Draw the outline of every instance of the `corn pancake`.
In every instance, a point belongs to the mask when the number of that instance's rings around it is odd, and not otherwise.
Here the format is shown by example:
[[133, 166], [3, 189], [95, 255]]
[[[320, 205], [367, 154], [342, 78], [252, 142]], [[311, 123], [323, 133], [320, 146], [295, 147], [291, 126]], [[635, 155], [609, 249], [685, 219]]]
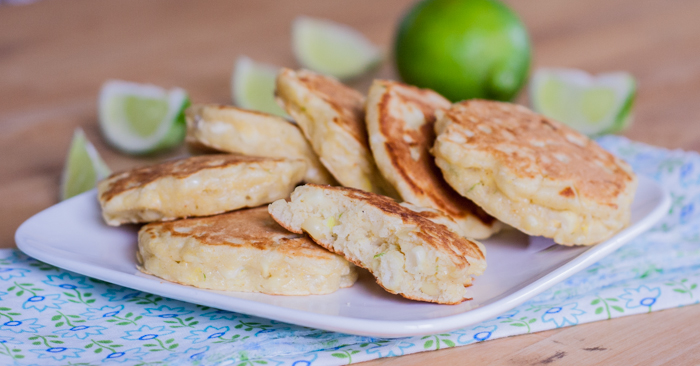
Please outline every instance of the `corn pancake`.
[[367, 101], [367, 126], [371, 148], [378, 167], [382, 174], [397, 190], [405, 202], [411, 202], [420, 206], [435, 208], [451, 216], [460, 226], [458, 232], [470, 238], [484, 239], [501, 229], [502, 224], [490, 216], [479, 207], [453, 190], [445, 181], [439, 168], [435, 165], [434, 158], [429, 152], [435, 140], [434, 124], [436, 119], [436, 112], [447, 110], [452, 105], [449, 101], [430, 89], [421, 89], [397, 82], [384, 80], [375, 80], [370, 89]]
[[116, 226], [126, 223], [165, 221], [192, 216], [207, 216], [246, 207], [255, 207], [288, 196], [296, 184], [301, 181], [307, 168], [305, 161], [221, 154], [199, 156], [176, 160], [114, 174], [98, 183], [98, 195], [104, 219], [109, 225]]
[[357, 277], [355, 266], [340, 256], [329, 252], [314, 243], [307, 236], [291, 233], [280, 226], [270, 217], [266, 206], [203, 218], [187, 219], [163, 223], [152, 223], [144, 226], [139, 232], [137, 257], [141, 271], [170, 281], [207, 289], [231, 291], [257, 292], [278, 295], [306, 295], [331, 293], [341, 288], [352, 286]]
[[186, 112], [187, 128], [186, 141], [191, 148], [202, 150], [210, 150], [252, 156], [299, 159], [306, 161], [309, 167], [304, 177], [304, 182], [322, 184], [338, 184], [321, 163], [297, 126], [283, 118], [265, 113], [228, 106], [209, 104], [200, 104], [189, 107]]
[[[344, 256], [347, 260], [367, 269], [376, 277], [377, 283], [389, 292], [411, 299], [444, 304], [456, 304], [465, 300], [466, 288], [472, 284], [472, 276], [482, 274], [486, 266], [485, 255], [481, 244], [463, 237], [446, 226], [436, 222], [438, 211], [430, 209], [422, 210], [411, 205], [403, 206], [384, 196], [346, 187], [336, 187], [309, 184], [295, 188], [290, 201], [279, 200], [269, 205], [269, 211], [273, 218], [285, 228], [296, 233], [306, 232], [317, 243], [327, 249]], [[449, 217], [443, 216], [443, 220], [452, 221]]]
[[295, 71], [284, 68], [278, 75], [276, 83], [276, 94], [278, 103], [294, 118], [323, 164], [342, 185], [391, 196], [397, 199], [398, 195], [389, 183], [385, 181], [377, 169], [368, 144], [364, 118], [365, 118], [364, 107], [365, 99], [363, 95], [330, 77], [319, 75], [305, 70]]
[[567, 245], [591, 245], [607, 239], [629, 223], [631, 206], [638, 180], [629, 165], [604, 150], [591, 139], [562, 124], [535, 113], [524, 107], [512, 104], [478, 100], [470, 100], [453, 105], [436, 124], [437, 139], [432, 152], [447, 181], [455, 190], [473, 201], [494, 217], [528, 234], [553, 238], [556, 243]]

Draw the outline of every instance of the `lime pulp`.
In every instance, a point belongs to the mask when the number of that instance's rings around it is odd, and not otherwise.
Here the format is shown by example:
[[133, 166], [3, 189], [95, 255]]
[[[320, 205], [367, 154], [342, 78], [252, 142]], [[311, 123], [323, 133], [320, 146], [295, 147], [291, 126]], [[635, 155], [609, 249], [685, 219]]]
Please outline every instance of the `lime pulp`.
[[243, 56], [238, 59], [235, 66], [232, 78], [232, 94], [234, 104], [242, 108], [264, 112], [287, 118], [286, 112], [276, 103], [274, 93], [278, 68], [274, 66], [256, 62], [247, 57]]
[[101, 158], [92, 144], [87, 139], [82, 129], [78, 128], [74, 133], [66, 160], [61, 181], [61, 186], [60, 197], [62, 201], [94, 188], [97, 182], [110, 174], [110, 170]]
[[530, 83], [530, 98], [533, 108], [538, 112], [568, 125], [581, 132], [590, 136], [619, 132], [628, 126], [631, 120], [631, 109], [636, 91], [636, 85], [632, 76], [622, 72], [601, 74], [594, 77], [580, 70], [568, 69], [545, 68], [537, 70]]
[[167, 100], [151, 98], [141, 98], [129, 95], [124, 97], [123, 105], [125, 116], [130, 128], [139, 136], [146, 137], [155, 133], [162, 120], [165, 118], [168, 112], [168, 105]]
[[102, 134], [111, 145], [121, 151], [130, 154], [145, 154], [168, 149], [178, 145], [184, 140], [186, 129], [184, 111], [190, 103], [186, 92], [179, 88], [167, 90], [154, 85], [142, 84], [116, 80], [105, 82], [102, 88], [99, 100], [99, 120]]
[[332, 76], [341, 79], [351, 79], [359, 76], [376, 66], [382, 60], [382, 52], [362, 34], [349, 26], [326, 20], [302, 16], [297, 18], [294, 22], [292, 31], [293, 47], [296, 58], [302, 66], [316, 72]]

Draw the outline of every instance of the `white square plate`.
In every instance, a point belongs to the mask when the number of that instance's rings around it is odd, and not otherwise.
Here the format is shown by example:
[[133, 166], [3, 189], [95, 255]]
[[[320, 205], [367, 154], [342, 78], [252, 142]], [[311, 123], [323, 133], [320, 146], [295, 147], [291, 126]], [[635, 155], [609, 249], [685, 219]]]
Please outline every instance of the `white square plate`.
[[39, 213], [22, 224], [16, 234], [17, 245], [25, 253], [44, 262], [85, 275], [138, 290], [189, 302], [305, 326], [352, 334], [386, 337], [399, 337], [446, 332], [493, 318], [513, 308], [597, 261], [648, 229], [668, 211], [670, 200], [666, 192], [654, 181], [641, 177], [632, 209], [631, 225], [607, 241], [591, 247], [567, 247], [554, 245], [550, 239], [534, 238], [512, 230], [483, 241], [487, 248], [488, 267], [484, 275], [476, 278], [469, 294], [474, 299], [458, 305], [441, 305], [412, 301], [387, 293], [376, 284], [368, 273], [363, 271], [355, 286], [327, 295], [303, 296], [276, 296], [260, 294], [204, 290], [168, 282], [139, 272], [136, 268], [137, 226], [113, 228], [103, 223], [94, 190], [58, 204]]

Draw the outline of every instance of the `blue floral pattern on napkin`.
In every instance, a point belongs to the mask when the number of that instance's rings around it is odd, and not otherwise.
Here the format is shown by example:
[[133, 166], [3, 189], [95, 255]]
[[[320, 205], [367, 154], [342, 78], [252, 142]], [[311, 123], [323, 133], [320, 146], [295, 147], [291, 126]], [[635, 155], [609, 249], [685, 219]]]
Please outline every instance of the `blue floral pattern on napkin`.
[[664, 150], [616, 137], [606, 137], [599, 140], [601, 145], [629, 162], [637, 173], [658, 180], [671, 192], [673, 203], [667, 215], [652, 229], [597, 263], [513, 310], [480, 324], [447, 333], [397, 339], [384, 339], [348, 335], [307, 328], [186, 303], [122, 287], [62, 270], [30, 258], [15, 249], [0, 250], [0, 365], [91, 365], [112, 364], [135, 365], [337, 365], [453, 347], [504, 337], [693, 304], [700, 302], [700, 226], [698, 222], [700, 199], [700, 156], [696, 153]]

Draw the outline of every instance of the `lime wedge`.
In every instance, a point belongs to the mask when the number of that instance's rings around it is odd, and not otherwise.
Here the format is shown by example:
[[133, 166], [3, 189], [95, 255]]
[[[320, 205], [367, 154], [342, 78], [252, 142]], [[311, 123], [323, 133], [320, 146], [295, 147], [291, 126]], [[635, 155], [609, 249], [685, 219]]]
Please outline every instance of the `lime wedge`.
[[283, 117], [288, 117], [284, 110], [276, 103], [274, 94], [276, 79], [279, 68], [274, 66], [255, 62], [248, 57], [242, 56], [237, 61], [234, 67], [231, 84], [233, 101], [235, 105], [245, 109], [261, 111]]
[[594, 77], [584, 71], [572, 69], [543, 69], [536, 71], [531, 81], [529, 94], [532, 106], [537, 112], [564, 123], [589, 136], [620, 132], [628, 126], [631, 121], [631, 111], [636, 91], [636, 84], [634, 79], [629, 73], [621, 72], [600, 74]]
[[87, 139], [82, 129], [77, 128], [74, 133], [67, 157], [62, 175], [60, 189], [60, 199], [63, 200], [67, 199], [94, 188], [98, 181], [107, 177], [111, 172], [94, 147]]
[[140, 84], [116, 80], [112, 80], [105, 83], [102, 88], [99, 99], [99, 120], [102, 133], [110, 144], [121, 151], [130, 154], [145, 154], [167, 149], [178, 145], [183, 141], [186, 129], [184, 111], [189, 104], [189, 99], [187, 94], [183, 89], [175, 88], [168, 90], [152, 85]]
[[350, 27], [327, 20], [316, 19], [302, 16], [297, 18], [293, 23], [292, 32], [293, 49], [298, 62], [304, 67], [317, 72], [333, 76], [342, 79], [351, 79], [364, 73], [380, 63], [382, 56], [382, 52], [358, 31]]

